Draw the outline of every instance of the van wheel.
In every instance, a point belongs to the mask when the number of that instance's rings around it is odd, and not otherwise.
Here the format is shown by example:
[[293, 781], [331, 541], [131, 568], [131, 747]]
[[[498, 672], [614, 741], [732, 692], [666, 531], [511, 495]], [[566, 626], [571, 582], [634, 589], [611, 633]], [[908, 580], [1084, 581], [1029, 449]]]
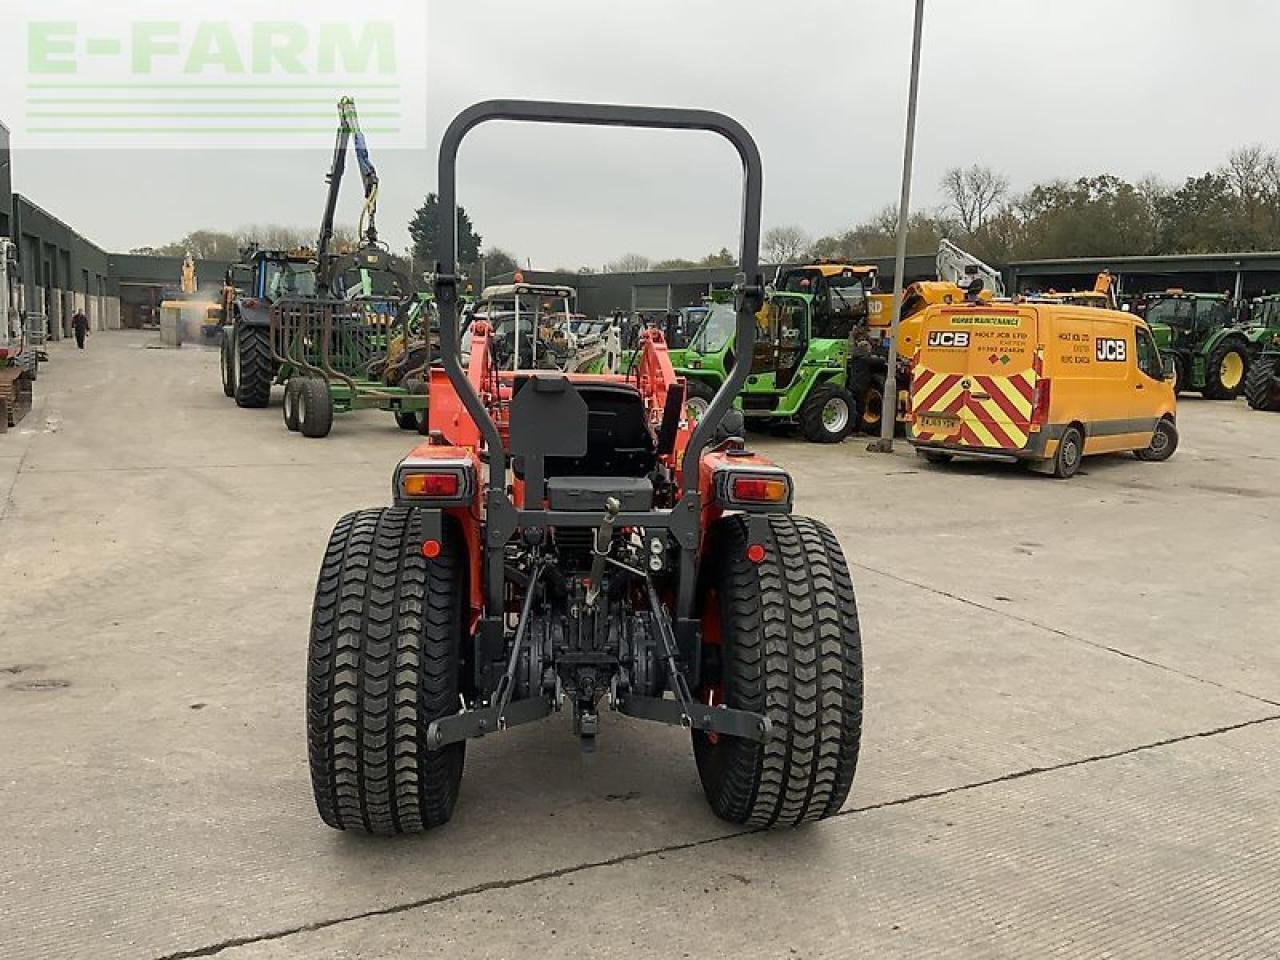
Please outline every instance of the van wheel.
[[1067, 479], [1075, 475], [1078, 471], [1083, 457], [1084, 447], [1084, 438], [1080, 429], [1074, 426], [1069, 426], [1065, 431], [1059, 441], [1058, 449], [1053, 461], [1053, 471], [1055, 476], [1062, 479]]
[[1148, 447], [1135, 451], [1135, 455], [1138, 459], [1149, 462], [1162, 462], [1170, 458], [1177, 449], [1179, 436], [1175, 425], [1168, 420], [1161, 420], [1157, 425], [1150, 443]]
[[926, 462], [935, 465], [944, 465], [950, 463], [953, 459], [953, 455], [949, 453], [933, 450], [923, 450], [919, 452]]

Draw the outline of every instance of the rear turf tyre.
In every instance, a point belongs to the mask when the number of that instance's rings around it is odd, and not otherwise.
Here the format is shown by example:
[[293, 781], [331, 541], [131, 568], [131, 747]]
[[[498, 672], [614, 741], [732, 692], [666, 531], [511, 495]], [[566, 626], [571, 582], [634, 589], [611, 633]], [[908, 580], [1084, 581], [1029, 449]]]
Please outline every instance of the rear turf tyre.
[[[692, 736], [697, 767], [708, 802], [717, 815], [730, 822], [760, 826], [792, 826], [838, 813], [850, 790], [859, 752], [862, 710], [862, 667], [860, 634], [853, 587], [840, 546], [828, 528], [809, 518], [778, 515], [760, 520], [760, 540], [752, 540], [748, 520], [741, 515], [722, 518], [710, 529], [704, 579], [704, 640], [703, 699], [765, 714], [774, 726], [767, 743], [695, 731]], [[755, 541], [766, 549], [762, 562], [752, 563], [746, 552]]]
[[1263, 356], [1254, 360], [1250, 367], [1245, 383], [1244, 391], [1248, 404], [1252, 409], [1264, 411], [1280, 411], [1280, 378], [1277, 374], [1277, 359], [1273, 356]]
[[1135, 451], [1135, 455], [1138, 459], [1149, 462], [1162, 462], [1169, 459], [1177, 449], [1179, 438], [1176, 427], [1171, 421], [1162, 419], [1158, 423], [1153, 434], [1152, 440], [1148, 447]]
[[220, 367], [222, 386], [225, 397], [232, 398], [236, 397], [236, 383], [234, 367], [234, 352], [231, 336], [224, 332], [220, 345]]
[[1219, 344], [1207, 357], [1205, 372], [1205, 385], [1201, 392], [1204, 398], [1212, 400], [1233, 400], [1240, 395], [1246, 379], [1249, 364], [1247, 347], [1240, 340], [1228, 340]]
[[275, 364], [272, 358], [269, 331], [265, 328], [240, 325], [235, 328], [235, 341], [233, 349], [234, 396], [238, 406], [245, 408], [263, 408], [269, 405], [271, 388], [275, 373]]
[[798, 418], [802, 433], [810, 443], [839, 443], [853, 432], [855, 420], [855, 404], [852, 396], [845, 388], [832, 384], [823, 384], [814, 388], [800, 409]]
[[298, 432], [300, 428], [299, 417], [301, 400], [300, 396], [301, 392], [302, 378], [297, 375], [289, 379], [285, 387], [283, 405], [283, 417], [286, 428], [291, 432]]
[[1052, 462], [1054, 476], [1061, 479], [1069, 479], [1077, 473], [1083, 460], [1084, 448], [1084, 437], [1080, 429], [1074, 426], [1069, 426], [1064, 432], [1059, 442], [1057, 451]]
[[686, 381], [685, 412], [686, 419], [693, 423], [700, 420], [706, 413], [717, 391], [704, 381], [688, 378]]
[[307, 726], [310, 769], [315, 801], [322, 820], [334, 828], [384, 835], [417, 833], [449, 821], [458, 795], [465, 754], [464, 742], [430, 752], [425, 745], [429, 723], [458, 711], [460, 650], [463, 631], [464, 551], [454, 528], [446, 522], [440, 555], [428, 561], [421, 552], [422, 536], [416, 509], [388, 508], [351, 513], [338, 522], [329, 541], [316, 588], [310, 637], [307, 685]]
[[334, 415], [334, 405], [327, 381], [313, 377], [299, 379], [297, 415], [299, 432], [306, 438], [324, 438], [331, 432]]
[[421, 415], [416, 411], [397, 411], [394, 415], [398, 427], [406, 431], [419, 432], [421, 427]]

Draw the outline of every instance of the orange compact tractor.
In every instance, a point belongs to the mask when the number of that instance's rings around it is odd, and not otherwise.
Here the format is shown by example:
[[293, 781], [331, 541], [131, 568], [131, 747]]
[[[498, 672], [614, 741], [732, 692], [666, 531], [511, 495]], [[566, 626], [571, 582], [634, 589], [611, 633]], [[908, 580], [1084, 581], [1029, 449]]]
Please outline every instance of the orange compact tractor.
[[684, 381], [675, 375], [660, 331], [645, 331], [638, 360], [626, 375], [589, 375], [530, 368], [499, 369], [487, 320], [473, 318], [465, 345], [460, 336], [455, 237], [455, 156], [466, 133], [483, 121], [500, 120], [710, 131], [727, 138], [740, 154], [745, 176], [739, 276], [735, 287], [737, 341], [750, 357], [763, 296], [758, 260], [762, 171], [755, 143], [736, 121], [708, 111], [493, 100], [459, 114], [442, 138], [438, 180], [442, 251], [434, 286], [440, 313], [441, 367], [431, 372], [429, 438], [398, 464], [393, 479], [393, 505], [353, 513], [338, 521], [322, 563], [313, 610], [308, 671], [308, 736], [315, 799], [323, 820], [333, 827], [387, 834], [421, 831], [449, 820], [458, 795], [466, 742], [567, 709], [585, 750], [594, 746], [602, 704], [629, 716], [688, 727], [705, 794], [717, 815], [739, 824], [792, 825], [837, 813], [849, 792], [858, 754], [862, 706], [861, 647], [853, 587], [840, 546], [824, 524], [792, 514], [793, 481], [784, 470], [745, 448], [731, 405], [750, 371], [738, 363], [697, 423], [687, 419]]

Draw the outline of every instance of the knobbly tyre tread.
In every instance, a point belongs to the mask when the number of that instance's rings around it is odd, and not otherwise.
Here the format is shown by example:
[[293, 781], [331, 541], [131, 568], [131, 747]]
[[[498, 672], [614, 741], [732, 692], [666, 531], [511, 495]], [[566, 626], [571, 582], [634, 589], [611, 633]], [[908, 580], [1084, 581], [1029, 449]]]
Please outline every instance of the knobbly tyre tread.
[[1273, 356], [1258, 356], [1250, 366], [1244, 384], [1244, 393], [1249, 407], [1255, 410], [1272, 411], [1280, 410], [1280, 384], [1277, 384], [1277, 359]]
[[[1205, 368], [1205, 384], [1200, 393], [1206, 400], [1233, 400], [1243, 393], [1247, 381], [1249, 362], [1248, 349], [1242, 340], [1230, 337], [1218, 344], [1207, 358]], [[1234, 390], [1224, 386], [1219, 379], [1219, 371], [1222, 361], [1229, 352], [1240, 352], [1245, 364], [1245, 376]]]
[[223, 393], [228, 398], [236, 398], [236, 385], [234, 369], [234, 360], [231, 336], [224, 330], [219, 347], [220, 351], [220, 370]]
[[[826, 383], [815, 387], [801, 406], [798, 418], [802, 433], [806, 440], [813, 443], [839, 443], [853, 432], [858, 414], [857, 404], [852, 395], [842, 387], [834, 384]], [[828, 430], [822, 420], [822, 410], [826, 403], [834, 397], [844, 398], [848, 411], [848, 421], [842, 430], [834, 433]]]
[[271, 389], [275, 374], [275, 364], [272, 354], [269, 330], [239, 324], [235, 327], [236, 347], [240, 357], [238, 376], [233, 373], [235, 380], [235, 399], [238, 406], [246, 408], [263, 408], [269, 405]]
[[324, 822], [335, 828], [387, 835], [421, 832], [449, 821], [456, 803], [465, 757], [465, 743], [452, 744], [434, 752], [425, 748], [428, 723], [458, 710], [460, 649], [463, 629], [464, 553], [453, 525], [446, 520], [439, 557], [428, 561], [422, 554], [418, 510], [385, 507], [348, 514], [338, 522], [329, 541], [317, 583], [310, 636], [307, 688], [307, 725], [310, 768], [316, 806]]
[[772, 737], [764, 744], [730, 736], [713, 739], [696, 730], [693, 735], [695, 757], [707, 799], [716, 814], [728, 821], [760, 827], [792, 826], [838, 813], [849, 793], [858, 759], [863, 696], [861, 644], [854, 590], [838, 541], [826, 526], [809, 518], [780, 515], [768, 518], [769, 536], [763, 561], [754, 565], [745, 555], [750, 542], [746, 519], [737, 515], [718, 520], [710, 532], [705, 585], [715, 590], [720, 607], [723, 644], [720, 680], [728, 705], [766, 713], [774, 727]]

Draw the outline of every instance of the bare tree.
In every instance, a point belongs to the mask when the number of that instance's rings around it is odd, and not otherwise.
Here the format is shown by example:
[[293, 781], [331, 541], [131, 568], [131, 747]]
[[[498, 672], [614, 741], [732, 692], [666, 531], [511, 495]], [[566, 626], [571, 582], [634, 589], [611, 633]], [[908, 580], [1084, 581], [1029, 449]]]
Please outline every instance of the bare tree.
[[798, 225], [776, 226], [765, 232], [762, 239], [762, 250], [767, 261], [773, 263], [793, 263], [805, 257], [813, 241], [809, 234]]
[[651, 259], [643, 255], [635, 253], [627, 253], [615, 260], [605, 264], [604, 273], [624, 273], [649, 271], [652, 267]]
[[940, 185], [947, 200], [947, 213], [954, 215], [955, 220], [965, 233], [971, 234], [980, 229], [997, 209], [1008, 194], [1009, 186], [1008, 179], [989, 167], [975, 164], [967, 168], [954, 167], [946, 171]]

